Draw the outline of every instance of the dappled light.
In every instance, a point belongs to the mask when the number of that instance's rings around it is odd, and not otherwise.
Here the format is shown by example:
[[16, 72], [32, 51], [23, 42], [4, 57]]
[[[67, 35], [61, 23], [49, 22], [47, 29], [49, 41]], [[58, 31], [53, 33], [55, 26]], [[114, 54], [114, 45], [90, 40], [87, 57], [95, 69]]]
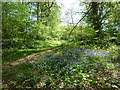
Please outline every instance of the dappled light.
[[[24, 1], [16, 2], [2, 2], [2, 89], [31, 89], [29, 90], [36, 89], [44, 89], [48, 90], [61, 89], [75, 89], [82, 90], [87, 89], [94, 90], [105, 90], [103, 89], [112, 90], [120, 90], [120, 23], [119, 16], [120, 6], [118, 2], [80, 2], [80, 0], [70, 0], [70, 2], [64, 5], [64, 3], [66, 0], [63, 2], [57, 0], [50, 2], [45, 1], [41, 2], [22, 2]], [[65, 8], [66, 6], [70, 8], [69, 9]]]

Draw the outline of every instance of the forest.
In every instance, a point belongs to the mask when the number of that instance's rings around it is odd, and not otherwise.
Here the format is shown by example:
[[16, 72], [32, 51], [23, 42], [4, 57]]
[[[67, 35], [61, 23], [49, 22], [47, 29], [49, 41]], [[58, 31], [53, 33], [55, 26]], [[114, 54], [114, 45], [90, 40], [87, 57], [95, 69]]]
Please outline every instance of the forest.
[[[24, 1], [16, 2], [2, 2], [2, 63], [2, 90], [7, 88], [12, 89], [12, 88], [31, 89], [39, 88], [40, 89], [77, 89], [93, 89], [100, 90], [104, 89], [113, 90], [120, 90], [120, 2], [83, 2], [77, 1], [78, 7], [77, 6], [78, 11], [73, 10], [75, 9], [70, 9], [66, 11], [63, 17], [62, 16], [63, 11], [64, 3], [55, 0], [52, 2], [22, 2]], [[80, 7], [84, 10], [79, 9]]]

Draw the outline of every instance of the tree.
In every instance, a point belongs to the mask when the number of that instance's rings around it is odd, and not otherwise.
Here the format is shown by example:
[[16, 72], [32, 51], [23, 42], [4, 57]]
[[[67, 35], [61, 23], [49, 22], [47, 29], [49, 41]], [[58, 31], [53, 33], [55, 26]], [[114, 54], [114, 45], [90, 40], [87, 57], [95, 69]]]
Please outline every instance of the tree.
[[[57, 32], [57, 28], [60, 22], [60, 11], [59, 7], [56, 3], [56, 2], [21, 2], [3, 2], [2, 7], [2, 29], [3, 45], [3, 49], [6, 45], [6, 47], [12, 47], [16, 46], [20, 48], [24, 46], [27, 47], [29, 47], [34, 46], [34, 42], [37, 40], [43, 40], [47, 37], [46, 36], [50, 34], [50, 33]], [[55, 34], [51, 34], [52, 37]]]
[[[102, 20], [105, 19], [102, 17], [102, 14], [103, 14], [103, 3], [98, 3], [98, 2], [91, 2], [89, 3], [89, 8], [91, 8], [91, 11], [87, 14], [87, 22], [89, 24], [91, 23], [91, 27], [93, 27], [94, 30], [97, 31], [97, 37], [99, 37], [101, 33], [101, 30], [102, 30]], [[102, 18], [103, 18], [103, 19]], [[98, 31], [97, 30], [98, 30]]]
[[[104, 37], [113, 42], [117, 41], [115, 40], [118, 32], [118, 28], [117, 28], [120, 23], [119, 22], [119, 7], [118, 2], [90, 2], [87, 7], [87, 4], [86, 7], [87, 11], [89, 8], [93, 9], [89, 12], [91, 13], [88, 13], [86, 20], [87, 23], [92, 25], [90, 26], [94, 28], [92, 29], [94, 29], [96, 33], [95, 37], [100, 38], [98, 39], [103, 39]], [[105, 36], [108, 35], [108, 37]]]

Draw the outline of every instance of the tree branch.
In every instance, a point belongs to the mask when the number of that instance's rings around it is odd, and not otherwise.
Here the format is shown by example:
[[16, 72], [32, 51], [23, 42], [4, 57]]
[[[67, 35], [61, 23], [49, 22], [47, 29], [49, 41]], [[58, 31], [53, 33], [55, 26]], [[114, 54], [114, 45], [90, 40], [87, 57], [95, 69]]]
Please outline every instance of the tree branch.
[[91, 9], [91, 7], [79, 21], [78, 21], [69, 34], [69, 38], [72, 32], [80, 22], [81, 21], [85, 18], [83, 17], [87, 17], [86, 16], [89, 12]]

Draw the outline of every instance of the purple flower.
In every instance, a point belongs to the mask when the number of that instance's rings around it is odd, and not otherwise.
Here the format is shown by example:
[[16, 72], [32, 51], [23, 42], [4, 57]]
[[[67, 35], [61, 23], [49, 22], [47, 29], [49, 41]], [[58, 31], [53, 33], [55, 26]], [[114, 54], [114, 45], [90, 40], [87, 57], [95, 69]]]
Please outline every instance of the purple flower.
[[83, 65], [85, 65], [84, 63]]
[[110, 82], [108, 85], [109, 86], [111, 86]]
[[87, 59], [85, 58], [87, 57], [83, 56], [84, 59]]
[[109, 51], [106, 52], [109, 54]]
[[115, 66], [118, 67], [120, 65], [116, 64]]
[[79, 58], [78, 61], [80, 60]]
[[97, 68], [97, 65], [94, 66]]
[[72, 78], [75, 79], [75, 77]]
[[82, 64], [82, 59], [81, 62]]
[[89, 63], [89, 61], [86, 61], [86, 63]]
[[74, 62], [73, 62], [74, 64], [76, 63]]
[[94, 72], [92, 72], [92, 75], [94, 75]]
[[105, 59], [107, 57], [105, 54]]
[[70, 71], [69, 73], [72, 74], [74, 73]]
[[108, 62], [110, 61], [112, 60], [108, 60]]

